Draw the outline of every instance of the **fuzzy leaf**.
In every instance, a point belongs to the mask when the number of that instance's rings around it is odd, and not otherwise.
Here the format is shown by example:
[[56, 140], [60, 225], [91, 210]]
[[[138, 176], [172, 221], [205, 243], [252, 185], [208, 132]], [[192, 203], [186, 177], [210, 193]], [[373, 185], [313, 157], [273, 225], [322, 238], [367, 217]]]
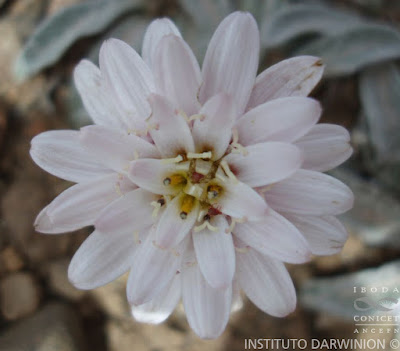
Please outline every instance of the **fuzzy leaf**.
[[274, 13], [268, 21], [265, 21], [261, 29], [261, 37], [265, 46], [270, 47], [281, 45], [301, 35], [308, 34], [321, 34], [330, 35], [342, 32], [354, 27], [362, 21], [358, 15], [348, 12], [340, 11], [330, 7], [314, 4], [298, 4], [283, 7]]
[[57, 61], [64, 53], [77, 39], [98, 33], [107, 27], [111, 22], [124, 13], [138, 7], [142, 0], [93, 0], [74, 5], [63, 9], [54, 15], [43, 21], [29, 39], [17, 60], [14, 69], [16, 77], [22, 80], [26, 79], [38, 72], [42, 69], [49, 66]]
[[326, 67], [325, 72], [325, 76], [341, 76], [354, 73], [367, 66], [373, 64], [383, 61], [392, 60], [400, 57], [400, 33], [392, 27], [374, 24], [364, 24], [343, 33], [314, 40], [310, 43], [302, 47], [296, 54], [306, 54], [321, 57]]
[[359, 83], [360, 93], [360, 97], [368, 126], [368, 131], [374, 150], [374, 155], [378, 164], [383, 164], [389, 162], [400, 162], [400, 136], [398, 131], [400, 130], [400, 72], [398, 68], [395, 64], [385, 64], [365, 70], [361, 75]]
[[[399, 311], [400, 301], [400, 295], [398, 291], [398, 273], [400, 269], [400, 259], [376, 268], [366, 269], [359, 272], [328, 278], [317, 278], [309, 280], [300, 290], [299, 301], [306, 307], [315, 311], [322, 312], [352, 320], [355, 315], [378, 315], [383, 313], [379, 311], [379, 306], [391, 309], [384, 314], [397, 315]], [[369, 308], [366, 304], [366, 311], [361, 311], [355, 308], [362, 304], [356, 302], [357, 299], [367, 297], [366, 302], [370, 301]], [[365, 293], [361, 291], [361, 287], [367, 287], [368, 289]], [[377, 291], [371, 291], [371, 287], [378, 287]], [[386, 290], [382, 291], [382, 287], [388, 288]], [[394, 300], [397, 300], [397, 304], [393, 304]]]

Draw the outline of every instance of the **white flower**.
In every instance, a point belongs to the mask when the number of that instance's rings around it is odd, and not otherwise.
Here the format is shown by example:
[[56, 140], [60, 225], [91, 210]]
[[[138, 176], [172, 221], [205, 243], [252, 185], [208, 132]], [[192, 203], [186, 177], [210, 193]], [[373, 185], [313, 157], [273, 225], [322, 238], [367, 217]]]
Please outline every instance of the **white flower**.
[[318, 102], [306, 97], [321, 77], [323, 68], [318, 58], [304, 56], [286, 60], [268, 69], [256, 77], [259, 53], [259, 32], [251, 14], [236, 12], [227, 17], [219, 26], [211, 40], [201, 70], [192, 52], [173, 23], [167, 19], [154, 20], [148, 29], [143, 42], [142, 59], [128, 44], [112, 39], [105, 42], [100, 50], [100, 69], [88, 61], [82, 61], [75, 70], [75, 81], [86, 108], [96, 125], [85, 127], [78, 131], [53, 131], [40, 134], [32, 140], [31, 156], [39, 166], [58, 177], [78, 183], [62, 193], [39, 214], [35, 224], [37, 231], [52, 234], [71, 231], [94, 224], [95, 230], [77, 251], [69, 268], [69, 279], [80, 289], [90, 289], [106, 284], [130, 269], [127, 291], [133, 314], [140, 321], [158, 323], [167, 318], [181, 298], [190, 325], [201, 338], [216, 338], [223, 332], [233, 305], [238, 302], [240, 288], [262, 310], [274, 316], [284, 316], [295, 309], [296, 299], [295, 289], [283, 262], [301, 263], [310, 259], [311, 254], [324, 255], [339, 252], [347, 237], [346, 230], [334, 216], [352, 208], [353, 197], [351, 191], [339, 181], [322, 173], [340, 164], [350, 156], [349, 133], [342, 127], [317, 123], [322, 111]]

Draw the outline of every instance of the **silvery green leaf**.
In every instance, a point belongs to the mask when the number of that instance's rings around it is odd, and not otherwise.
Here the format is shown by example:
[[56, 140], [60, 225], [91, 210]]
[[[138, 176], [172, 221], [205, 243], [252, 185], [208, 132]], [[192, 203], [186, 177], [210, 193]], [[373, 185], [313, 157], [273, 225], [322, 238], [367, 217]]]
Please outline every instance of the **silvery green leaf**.
[[386, 191], [375, 182], [369, 181], [348, 170], [338, 169], [329, 173], [335, 177], [342, 181], [350, 187], [354, 194], [354, 207], [348, 212], [340, 216], [342, 221], [346, 226], [350, 233], [360, 238], [367, 246], [374, 247], [400, 248], [400, 202], [390, 193]]
[[83, 2], [63, 9], [59, 12], [42, 22], [29, 39], [15, 64], [15, 74], [21, 80], [29, 77], [57, 61], [70, 46], [79, 38], [95, 34], [101, 31], [108, 26], [111, 22], [124, 13], [138, 7], [140, 0], [94, 0]]
[[400, 162], [400, 72], [398, 68], [395, 64], [383, 64], [378, 66], [369, 68], [363, 71], [360, 77], [359, 86], [360, 98], [368, 127], [368, 131], [377, 165], [384, 165], [385, 163]]
[[[299, 298], [300, 302], [307, 308], [318, 312], [322, 312], [352, 320], [355, 315], [372, 315], [391, 314], [397, 315], [399, 311], [400, 299], [399, 287], [399, 283], [400, 260], [396, 260], [376, 268], [367, 269], [354, 273], [328, 278], [317, 278], [309, 280], [301, 287]], [[364, 297], [365, 310], [361, 311], [357, 308], [361, 305], [356, 300]], [[382, 312], [380, 307], [387, 307], [390, 311]], [[363, 292], [360, 287], [368, 287], [367, 291]], [[374, 287], [378, 288], [376, 292], [372, 288]]]
[[294, 5], [286, 6], [275, 12], [264, 24], [261, 28], [261, 36], [264, 46], [271, 47], [281, 45], [301, 35], [308, 34], [330, 34], [340, 33], [354, 27], [363, 21], [358, 15], [348, 12], [338, 10], [321, 4], [304, 3]]
[[326, 67], [325, 72], [325, 76], [341, 76], [354, 73], [367, 66], [383, 61], [393, 60], [400, 57], [400, 35], [398, 31], [390, 26], [374, 24], [362, 24], [352, 29], [336, 35], [324, 37], [314, 40], [297, 51], [296, 54], [305, 54], [321, 57]]
[[180, 28], [185, 39], [193, 50], [199, 61], [202, 61], [209, 41], [214, 31], [221, 20], [234, 10], [233, 6], [229, 0], [203, 0], [199, 1], [193, 0], [181, 0], [180, 2], [184, 9], [189, 15], [190, 19], [178, 18], [176, 22], [179, 28]]

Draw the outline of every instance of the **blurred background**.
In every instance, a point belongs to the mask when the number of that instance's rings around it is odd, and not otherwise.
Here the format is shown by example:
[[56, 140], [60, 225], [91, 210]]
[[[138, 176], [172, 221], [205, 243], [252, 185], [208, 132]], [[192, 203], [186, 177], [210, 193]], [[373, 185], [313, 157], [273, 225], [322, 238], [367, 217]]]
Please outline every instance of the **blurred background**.
[[[291, 1], [282, 0], [0, 0], [0, 327], [0, 351], [91, 351], [245, 350], [245, 338], [322, 339], [326, 338], [400, 340], [397, 326], [387, 327], [381, 332], [370, 327], [362, 328], [355, 326], [354, 315], [396, 315], [397, 305], [391, 299], [400, 300], [400, 75], [398, 63], [400, 56], [400, 1], [384, 0]], [[69, 284], [66, 273], [70, 258], [91, 230], [84, 229], [72, 234], [48, 236], [34, 232], [33, 221], [40, 210], [70, 184], [44, 172], [32, 162], [29, 155], [30, 141], [36, 134], [51, 129], [77, 128], [90, 123], [71, 80], [74, 66], [84, 57], [97, 62], [99, 47], [106, 38], [115, 37], [126, 41], [139, 51], [146, 26], [156, 16], [169, 16], [175, 21], [201, 62], [209, 39], [222, 18], [236, 9], [251, 11], [259, 23], [262, 45], [260, 71], [282, 59], [301, 54], [320, 56], [326, 65], [325, 75], [313, 94], [324, 106], [323, 122], [342, 124], [351, 131], [354, 156], [332, 174], [351, 186], [356, 198], [354, 209], [342, 218], [351, 235], [341, 254], [328, 257], [315, 257], [309, 264], [289, 267], [298, 292], [298, 309], [287, 318], [279, 319], [268, 316], [245, 300], [243, 309], [233, 314], [227, 329], [217, 341], [199, 340], [190, 330], [180, 307], [163, 325], [153, 326], [139, 324], [132, 320], [125, 296], [126, 276], [104, 287], [88, 292], [78, 291]], [[361, 303], [362, 313], [354, 307], [355, 300], [361, 297], [371, 298]], [[383, 304], [388, 311], [380, 311]]]

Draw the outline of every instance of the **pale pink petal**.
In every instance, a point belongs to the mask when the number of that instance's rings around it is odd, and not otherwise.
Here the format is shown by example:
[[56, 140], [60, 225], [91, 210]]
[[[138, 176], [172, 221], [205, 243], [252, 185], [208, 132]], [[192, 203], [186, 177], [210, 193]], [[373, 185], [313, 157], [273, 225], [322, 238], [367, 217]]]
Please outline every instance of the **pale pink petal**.
[[240, 285], [250, 300], [259, 308], [263, 311], [273, 316], [279, 317], [283, 317], [294, 311], [296, 304], [296, 294], [294, 286], [289, 274], [286, 269], [283, 263], [274, 259], [265, 256], [251, 249], [249, 249], [244, 252], [237, 252], [237, 277]]
[[166, 210], [163, 212], [157, 225], [156, 236], [156, 242], [158, 246], [168, 249], [176, 246], [189, 234], [197, 218], [199, 207], [197, 199], [191, 212], [187, 214], [186, 218], [181, 218], [181, 206], [185, 195], [181, 195], [175, 197], [167, 206]]
[[175, 275], [168, 287], [163, 291], [154, 299], [144, 304], [136, 306], [131, 306], [131, 311], [134, 318], [138, 321], [142, 323], [158, 324], [166, 320], [175, 308], [178, 303], [181, 296], [181, 282], [180, 275]]
[[102, 286], [112, 281], [129, 270], [135, 249], [134, 237], [128, 233], [119, 233], [94, 231], [83, 243], [73, 257], [68, 270], [68, 276], [71, 283], [80, 289], [88, 290]]
[[232, 299], [231, 312], [233, 313], [238, 311], [242, 309], [243, 305], [243, 300], [241, 294], [241, 290], [236, 278], [233, 279], [232, 288]]
[[152, 94], [149, 99], [152, 109], [152, 115], [149, 121], [155, 127], [150, 130], [150, 134], [163, 157], [175, 157], [180, 154], [194, 151], [194, 143], [188, 123], [180, 113], [163, 97], [159, 95]]
[[110, 39], [105, 41], [100, 50], [99, 59], [101, 71], [109, 88], [114, 94], [123, 110], [124, 110], [128, 119], [133, 120], [142, 121], [150, 115], [151, 110], [147, 100], [150, 93], [154, 91], [154, 79], [152, 73], [149, 68], [135, 50], [121, 40], [115, 39]]
[[217, 202], [215, 206], [223, 213], [232, 217], [240, 219], [246, 218], [249, 220], [254, 220], [263, 217], [268, 212], [268, 207], [265, 201], [257, 192], [247, 185], [238, 181], [230, 181], [226, 180], [226, 182], [222, 184], [224, 190]]
[[228, 163], [230, 168], [237, 178], [244, 183], [252, 187], [257, 187], [266, 185], [280, 181], [292, 175], [301, 167], [303, 160], [303, 155], [299, 148], [289, 143], [275, 142], [266, 142], [246, 147], [246, 154], [238, 153], [231, 153], [224, 158]]
[[283, 215], [297, 227], [307, 240], [311, 248], [313, 254], [318, 255], [332, 255], [340, 252], [348, 237], [348, 234], [345, 228], [338, 219], [332, 216], [324, 216], [320, 217], [299, 215], [284, 213]]
[[167, 18], [160, 18], [152, 21], [148, 27], [144, 36], [142, 48], [142, 55], [143, 59], [151, 69], [152, 68], [155, 54], [157, 48], [160, 41], [164, 36], [172, 34], [179, 37], [181, 36], [179, 30], [171, 20]]
[[354, 199], [353, 194], [347, 186], [338, 180], [325, 174], [318, 172], [306, 170], [298, 170], [293, 176], [273, 185], [266, 191], [265, 196], [267, 203], [274, 209], [281, 212], [287, 212], [304, 215], [312, 215], [316, 216], [341, 214], [352, 208]]
[[200, 153], [210, 151], [212, 151], [212, 157], [215, 161], [223, 156], [230, 142], [232, 135], [232, 127], [237, 115], [234, 102], [230, 96], [224, 93], [221, 93], [207, 101], [201, 109], [199, 113], [205, 119], [197, 119], [194, 124], [192, 132], [196, 147], [196, 151]]
[[178, 247], [172, 250], [167, 250], [159, 248], [155, 243], [154, 227], [152, 229], [145, 241], [141, 243], [137, 249], [133, 258], [131, 271], [128, 278], [127, 291], [128, 300], [131, 305], [140, 305], [149, 302], [158, 296], [164, 290], [165, 290], [179, 270], [182, 259], [181, 258], [187, 246], [188, 241], [184, 240]]
[[167, 97], [176, 108], [181, 109], [189, 116], [197, 113], [200, 107], [197, 97], [201, 82], [201, 73], [197, 60], [192, 51], [182, 38], [175, 35], [168, 35], [160, 39], [154, 56], [153, 67], [157, 91], [162, 95]]
[[243, 223], [236, 223], [234, 230], [234, 234], [246, 244], [263, 254], [267, 255], [282, 261], [290, 263], [303, 263], [309, 261], [311, 257], [311, 250], [307, 242], [299, 231], [292, 223], [276, 212], [270, 209], [268, 213], [264, 218], [257, 221], [250, 221]]
[[269, 141], [273, 141], [292, 142], [307, 133], [318, 120], [321, 114], [321, 106], [317, 101], [310, 98], [302, 97], [284, 97], [264, 103], [251, 110], [238, 120], [235, 126], [238, 129], [239, 141], [243, 146]]
[[44, 233], [53, 234], [62, 232], [73, 231], [82, 227], [93, 224], [95, 219], [101, 210], [124, 193], [132, 190], [136, 187], [131, 183], [122, 179], [116, 174], [112, 174], [87, 182], [74, 185], [63, 192], [48, 205], [45, 212], [42, 211], [36, 219], [35, 224], [35, 229], [40, 232]]
[[162, 160], [154, 159], [139, 159], [131, 162], [128, 176], [132, 181], [140, 187], [155, 194], [170, 195], [178, 194], [179, 190], [171, 186], [165, 186], [163, 182], [165, 178], [172, 174], [179, 173], [180, 169], [178, 164], [170, 163], [166, 163]]
[[86, 110], [94, 122], [98, 125], [121, 129], [127, 129], [128, 125], [124, 119], [119, 113], [115, 100], [105, 84], [104, 80], [98, 67], [89, 61], [83, 59], [76, 67], [74, 71], [74, 79], [76, 87], [81, 97]]
[[255, 84], [248, 103], [247, 110], [251, 109], [270, 100], [276, 99], [281, 97], [298, 96], [307, 96], [313, 89], [320, 80], [322, 76], [324, 68], [320, 58], [309, 56], [298, 56], [280, 62], [270, 67], [257, 76]]
[[183, 304], [188, 322], [191, 327], [200, 338], [207, 339], [214, 339], [221, 335], [227, 324], [230, 312], [232, 297], [232, 288], [222, 289], [216, 289], [211, 287], [204, 278], [195, 260], [194, 252], [188, 252], [182, 263], [182, 290]]
[[63, 179], [75, 182], [83, 182], [104, 176], [112, 172], [100, 163], [89, 151], [85, 150], [79, 142], [79, 132], [70, 130], [56, 130], [41, 133], [32, 139], [31, 144], [30, 154], [35, 163], [47, 172]]
[[129, 167], [129, 162], [139, 158], [159, 158], [160, 156], [158, 151], [154, 145], [133, 134], [129, 134], [125, 131], [107, 128], [93, 125], [94, 126], [88, 126], [81, 129], [79, 138], [82, 145], [106, 165], [114, 170], [118, 172], [126, 172]]
[[345, 161], [351, 156], [353, 151], [350, 142], [350, 135], [348, 131], [341, 126], [332, 124], [317, 124], [305, 135], [294, 143], [304, 152], [304, 162], [302, 168], [324, 172], [336, 167]]
[[154, 208], [151, 203], [158, 200], [159, 196], [139, 188], [125, 194], [121, 197], [114, 201], [100, 212], [94, 223], [96, 229], [105, 232], [118, 232], [129, 233], [133, 238], [136, 232], [140, 232], [151, 225], [158, 219], [152, 216]]
[[210, 221], [213, 226], [218, 228], [218, 231], [212, 231], [207, 228], [199, 232], [195, 232], [192, 234], [194, 246], [199, 267], [205, 279], [211, 287], [219, 289], [225, 289], [231, 286], [233, 277], [235, 270], [235, 251], [231, 233], [225, 231], [230, 227], [224, 216], [216, 216]]
[[222, 92], [230, 94], [235, 102], [238, 109], [239, 115], [243, 112], [247, 104], [252, 88], [254, 84], [258, 66], [259, 52], [259, 34], [256, 22], [250, 13], [239, 12], [235, 12], [224, 19], [218, 27], [210, 41], [205, 57], [202, 70], [203, 78], [203, 84], [200, 90], [199, 98], [202, 105], [213, 96]]

